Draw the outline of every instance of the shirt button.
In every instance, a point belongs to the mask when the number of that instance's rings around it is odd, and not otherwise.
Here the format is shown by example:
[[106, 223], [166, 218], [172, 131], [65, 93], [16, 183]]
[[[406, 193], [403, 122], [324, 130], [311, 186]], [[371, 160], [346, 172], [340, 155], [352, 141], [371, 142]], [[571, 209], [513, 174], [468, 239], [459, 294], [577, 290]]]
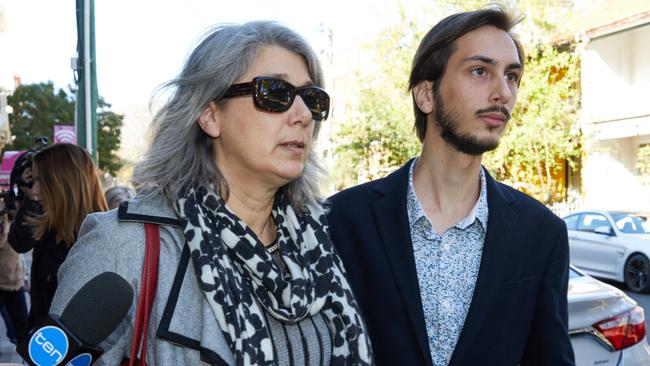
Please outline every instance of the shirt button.
[[443, 243], [443, 246], [442, 246], [445, 251], [449, 251], [450, 249], [450, 244], [447, 242]]
[[443, 309], [448, 311], [450, 309], [451, 305], [451, 304], [450, 300], [446, 299], [445, 298], [442, 302], [442, 305]]

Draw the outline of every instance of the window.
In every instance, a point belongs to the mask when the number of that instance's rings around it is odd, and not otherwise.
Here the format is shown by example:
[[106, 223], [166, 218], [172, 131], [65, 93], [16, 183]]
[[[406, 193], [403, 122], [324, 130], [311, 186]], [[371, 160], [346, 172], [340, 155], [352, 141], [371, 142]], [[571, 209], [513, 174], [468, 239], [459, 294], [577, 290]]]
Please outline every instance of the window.
[[577, 215], [572, 215], [565, 218], [564, 219], [565, 222], [568, 230], [578, 230], [578, 223], [580, 216], [579, 214], [575, 214]]
[[584, 213], [578, 223], [578, 230], [583, 231], [594, 232], [596, 228], [602, 227], [606, 227], [611, 230], [611, 226], [605, 216], [601, 214], [591, 213]]
[[614, 220], [615, 224], [620, 231], [627, 234], [645, 234], [650, 233], [650, 225], [648, 222], [648, 216], [641, 214], [637, 214], [618, 212], [614, 212], [610, 214]]

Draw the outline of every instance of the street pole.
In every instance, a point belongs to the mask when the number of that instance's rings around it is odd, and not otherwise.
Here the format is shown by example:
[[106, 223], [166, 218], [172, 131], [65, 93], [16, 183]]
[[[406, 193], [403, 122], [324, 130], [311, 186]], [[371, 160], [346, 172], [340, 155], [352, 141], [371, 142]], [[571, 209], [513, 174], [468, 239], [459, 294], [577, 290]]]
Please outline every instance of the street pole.
[[84, 0], [84, 77], [85, 91], [84, 95], [85, 115], [86, 150], [93, 156], [96, 156], [93, 149], [93, 143], [92, 134], [93, 130], [92, 119], [92, 110], [91, 71], [91, 62], [90, 53], [91, 55], [90, 42], [91, 37], [90, 30], [90, 0]]

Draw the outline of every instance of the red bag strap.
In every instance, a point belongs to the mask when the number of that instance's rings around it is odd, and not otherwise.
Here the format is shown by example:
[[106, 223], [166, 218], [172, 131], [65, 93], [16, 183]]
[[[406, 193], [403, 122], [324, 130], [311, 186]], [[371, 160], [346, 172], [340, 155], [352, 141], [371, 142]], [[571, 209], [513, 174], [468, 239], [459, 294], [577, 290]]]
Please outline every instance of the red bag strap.
[[142, 344], [142, 349], [140, 353], [140, 365], [146, 366], [146, 350], [148, 325], [155, 296], [157, 285], [159, 263], [160, 245], [160, 237], [158, 225], [150, 223], [145, 223], [145, 251], [140, 293], [136, 311], [136, 315], [129, 366], [134, 366], [138, 364], [138, 353]]

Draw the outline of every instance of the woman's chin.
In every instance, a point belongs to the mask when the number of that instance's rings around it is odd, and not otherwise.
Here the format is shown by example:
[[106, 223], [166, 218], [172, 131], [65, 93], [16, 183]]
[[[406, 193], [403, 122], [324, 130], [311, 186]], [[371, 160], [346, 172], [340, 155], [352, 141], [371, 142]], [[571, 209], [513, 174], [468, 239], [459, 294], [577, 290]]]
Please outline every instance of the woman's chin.
[[284, 185], [289, 183], [299, 178], [303, 175], [304, 169], [304, 163], [291, 163], [282, 167], [282, 169], [277, 173], [278, 177], [284, 181]]

